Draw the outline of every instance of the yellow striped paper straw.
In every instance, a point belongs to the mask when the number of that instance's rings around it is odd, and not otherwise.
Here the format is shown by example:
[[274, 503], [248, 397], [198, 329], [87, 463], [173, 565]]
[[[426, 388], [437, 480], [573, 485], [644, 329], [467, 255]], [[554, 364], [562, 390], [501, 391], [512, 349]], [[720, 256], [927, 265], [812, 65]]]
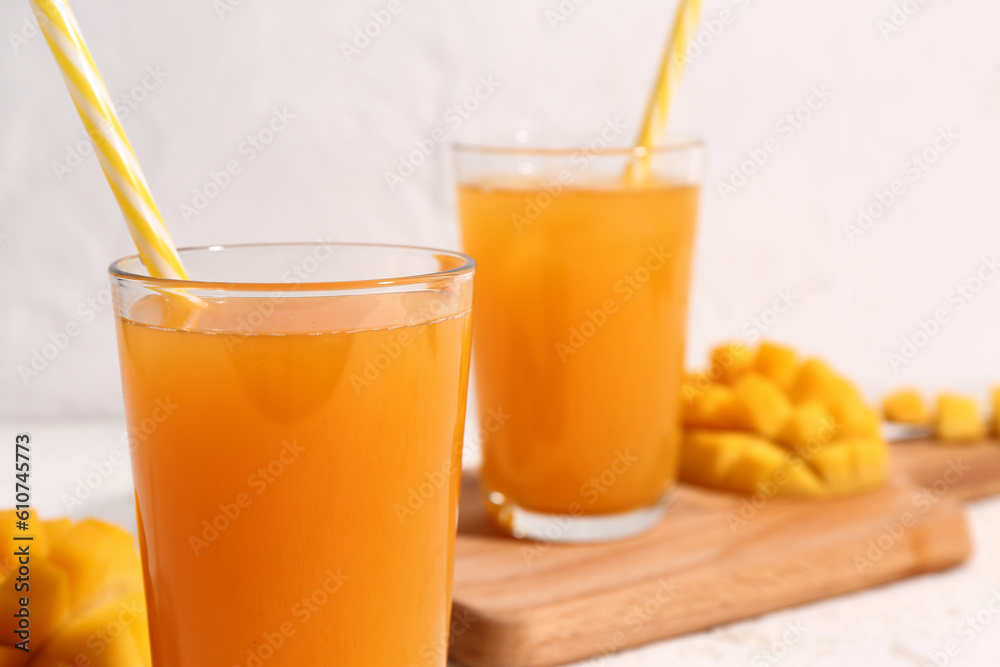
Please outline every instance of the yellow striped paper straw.
[[[685, 54], [691, 39], [697, 30], [701, 8], [701, 0], [680, 0], [680, 4], [669, 41], [662, 56], [656, 83], [647, 105], [645, 117], [637, 143], [637, 147], [652, 148], [659, 144], [666, 135], [667, 123], [672, 97], [681, 80], [683, 74]], [[648, 179], [650, 170], [650, 153], [646, 152], [636, 161], [629, 164], [628, 179], [631, 183], [642, 182]]]
[[123, 213], [140, 256], [151, 276], [183, 279], [187, 276], [131, 146], [115, 112], [113, 104], [71, 10], [65, 0], [29, 0], [32, 10], [62, 73], [75, 106], [92, 141], [108, 182]]

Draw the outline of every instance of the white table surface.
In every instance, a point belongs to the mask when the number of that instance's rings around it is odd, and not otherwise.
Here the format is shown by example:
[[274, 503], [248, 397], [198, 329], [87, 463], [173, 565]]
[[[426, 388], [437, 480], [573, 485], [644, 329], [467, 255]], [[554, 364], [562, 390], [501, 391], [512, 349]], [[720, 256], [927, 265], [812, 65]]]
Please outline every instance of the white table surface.
[[[972, 503], [967, 507], [975, 552], [969, 562], [955, 569], [772, 614], [583, 663], [593, 667], [629, 667], [678, 665], [688, 667], [743, 665], [762, 667], [777, 665], [913, 667], [936, 666], [983, 667], [1000, 665], [1000, 498]], [[34, 503], [44, 517], [68, 514], [76, 518], [96, 516], [134, 528], [135, 522], [129, 466], [112, 464], [114, 452], [126, 453], [121, 441], [124, 425], [120, 420], [53, 424], [27, 418], [19, 423], [0, 423], [0, 438], [11, 444], [15, 433], [30, 432], [33, 440]], [[105, 472], [111, 471], [82, 503], [67, 511], [66, 500], [101, 463]], [[0, 505], [10, 505], [1, 499], [13, 497], [13, 474], [0, 478]], [[944, 654], [951, 647], [953, 655]]]

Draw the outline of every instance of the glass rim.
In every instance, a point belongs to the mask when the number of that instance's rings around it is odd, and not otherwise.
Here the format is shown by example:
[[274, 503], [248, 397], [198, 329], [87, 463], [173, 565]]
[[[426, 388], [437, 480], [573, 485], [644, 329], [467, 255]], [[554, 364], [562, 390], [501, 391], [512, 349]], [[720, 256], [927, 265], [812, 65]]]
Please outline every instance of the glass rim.
[[492, 141], [453, 141], [450, 145], [452, 153], [495, 155], [507, 156], [570, 157], [583, 151], [595, 156], [626, 157], [639, 158], [693, 150], [704, 149], [705, 140], [697, 136], [677, 135], [666, 138], [665, 142], [651, 147], [633, 146], [614, 146], [594, 147], [587, 145], [544, 146], [530, 143], [520, 144], [512, 142], [508, 144]]
[[316, 248], [365, 249], [380, 251], [408, 251], [429, 255], [443, 255], [457, 260], [460, 264], [456, 267], [424, 273], [381, 278], [333, 281], [265, 282], [249, 281], [211, 281], [156, 277], [133, 272], [123, 268], [126, 262], [137, 260], [144, 266], [138, 253], [114, 260], [108, 267], [110, 277], [151, 287], [227, 291], [321, 291], [337, 292], [367, 289], [388, 291], [393, 288], [444, 279], [451, 279], [473, 274], [477, 264], [473, 258], [461, 252], [423, 246], [392, 244], [313, 241], [315, 242], [276, 242], [221, 244], [185, 247], [176, 250], [182, 256], [187, 253], [204, 252], [212, 253], [234, 250], [277, 248]]

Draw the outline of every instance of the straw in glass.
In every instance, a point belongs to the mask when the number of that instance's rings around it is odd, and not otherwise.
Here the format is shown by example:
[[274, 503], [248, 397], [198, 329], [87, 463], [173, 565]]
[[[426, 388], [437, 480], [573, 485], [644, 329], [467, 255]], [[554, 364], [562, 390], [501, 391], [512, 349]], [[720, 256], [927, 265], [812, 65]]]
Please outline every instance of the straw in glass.
[[186, 279], [187, 276], [128, 139], [114, 110], [113, 104], [71, 10], [65, 0], [29, 0], [33, 13], [57, 62], [78, 113], [94, 145], [104, 173], [122, 211], [139, 254], [150, 275], [156, 277]]

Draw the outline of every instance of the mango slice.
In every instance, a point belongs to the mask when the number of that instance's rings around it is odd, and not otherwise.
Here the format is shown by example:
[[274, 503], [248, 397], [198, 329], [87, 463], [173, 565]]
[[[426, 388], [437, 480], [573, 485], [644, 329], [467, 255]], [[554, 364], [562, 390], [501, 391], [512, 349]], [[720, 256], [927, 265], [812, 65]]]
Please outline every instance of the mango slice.
[[809, 358], [801, 367], [789, 391], [789, 396], [794, 403], [799, 404], [808, 400], [818, 400], [828, 407], [838, 402], [843, 390], [836, 373], [823, 361], [817, 358]]
[[99, 604], [110, 598], [119, 597], [142, 589], [142, 576], [141, 563], [135, 550], [132, 536], [115, 526], [96, 520], [88, 519], [77, 523], [64, 532], [60, 540], [51, 547], [50, 560], [61, 568], [68, 578], [72, 608], [79, 610], [85, 605]]
[[830, 408], [835, 424], [837, 438], [866, 437], [880, 437], [880, 420], [876, 411], [864, 403], [860, 398], [845, 392]]
[[824, 496], [824, 489], [812, 471], [799, 460], [791, 460], [783, 449], [758, 436], [741, 432], [701, 430], [690, 430], [685, 433], [680, 472], [681, 479], [686, 482], [717, 489], [749, 493], [763, 492], [767, 495]]
[[148, 623], [144, 599], [140, 592], [104, 604], [66, 624], [44, 647], [39, 655], [30, 663], [32, 667], [62, 667], [66, 665], [85, 664], [91, 667], [131, 667], [149, 664], [150, 648], [147, 627]]
[[15, 587], [18, 583], [18, 574], [9, 575], [2, 585], [0, 596], [0, 641], [10, 646], [20, 641], [15, 632], [18, 628], [18, 614], [21, 609], [20, 601], [23, 595], [29, 602], [27, 607], [30, 618], [30, 646], [33, 650], [44, 643], [69, 616], [70, 602], [68, 578], [60, 568], [45, 560], [32, 555], [29, 564], [30, 570], [29, 579], [30, 591], [17, 591]]
[[710, 352], [710, 367], [707, 374], [710, 379], [723, 384], [731, 384], [754, 366], [754, 355], [746, 345], [740, 342], [730, 342], [719, 345]]
[[[0, 667], [149, 667], [151, 661], [141, 565], [132, 536], [122, 529], [97, 520], [85, 520], [74, 524], [68, 518], [45, 522], [32, 513], [29, 520], [30, 532], [16, 529], [17, 516], [12, 511], [0, 512], [0, 548], [5, 549], [0, 564], [4, 579], [0, 584]], [[30, 542], [30, 591], [18, 591], [19, 563], [14, 550], [25, 543], [14, 538], [32, 533], [35, 539]], [[20, 638], [15, 634], [22, 597], [27, 598], [30, 615], [30, 653], [14, 648]]]
[[684, 423], [694, 426], [723, 429], [740, 429], [747, 423], [747, 419], [733, 389], [724, 385], [712, 385], [702, 392], [695, 392], [684, 408]]
[[799, 371], [799, 363], [797, 355], [794, 349], [768, 342], [762, 342], [758, 349], [755, 360], [754, 370], [775, 382], [783, 391], [787, 392], [793, 384]]
[[1000, 387], [998, 387], [993, 389], [992, 398], [992, 427], [994, 436], [1000, 437]]
[[749, 428], [756, 433], [767, 438], [772, 438], [782, 429], [792, 412], [792, 404], [778, 385], [768, 378], [752, 371], [745, 374], [737, 380], [733, 387], [737, 402], [746, 417]]
[[889, 451], [884, 442], [879, 438], [854, 438], [848, 441], [855, 450], [855, 488], [861, 490], [874, 489], [882, 485], [890, 473], [890, 458]]
[[775, 438], [776, 442], [794, 451], [813, 451], [832, 441], [837, 434], [837, 427], [832, 414], [821, 402], [810, 400], [796, 406], [782, 429]]
[[887, 395], [883, 400], [882, 405], [883, 415], [888, 422], [917, 425], [924, 425], [930, 423], [930, 413], [919, 391], [912, 389], [903, 389]]
[[731, 469], [742, 460], [744, 438], [753, 437], [739, 432], [732, 433], [703, 430], [690, 430], [685, 433], [679, 476], [685, 481], [707, 487], [724, 488], [723, 481]]
[[956, 394], [943, 394], [938, 397], [934, 426], [935, 436], [944, 443], [956, 443], [977, 441], [985, 438], [985, 425], [975, 400], [969, 397]]
[[754, 493], [760, 490], [760, 486], [774, 481], [777, 471], [785, 466], [787, 462], [786, 454], [782, 449], [775, 446], [768, 440], [756, 437], [741, 435], [742, 455], [737, 464], [733, 465], [721, 481], [724, 488], [740, 491], [746, 493]]
[[772, 343], [763, 343], [756, 351], [730, 343], [715, 348], [711, 353], [712, 368], [696, 378], [703, 388], [689, 397], [683, 409], [685, 432], [682, 444], [680, 479], [688, 483], [743, 493], [776, 496], [825, 497], [861, 492], [884, 485], [889, 473], [888, 447], [880, 433], [879, 415], [864, 400], [858, 388], [819, 358], [811, 358], [801, 363], [793, 349]]

